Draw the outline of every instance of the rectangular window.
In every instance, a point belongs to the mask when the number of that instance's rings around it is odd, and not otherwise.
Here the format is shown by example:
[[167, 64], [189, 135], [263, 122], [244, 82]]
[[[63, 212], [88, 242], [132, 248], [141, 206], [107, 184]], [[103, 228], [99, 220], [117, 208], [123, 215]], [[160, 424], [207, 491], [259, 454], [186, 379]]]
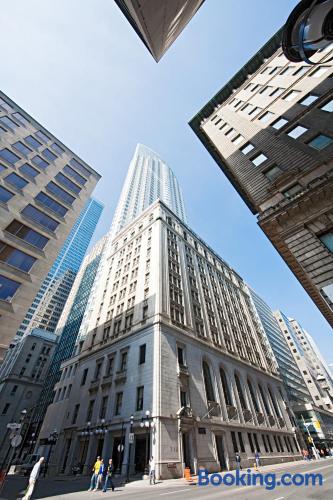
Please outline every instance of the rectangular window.
[[10, 225], [6, 227], [6, 231], [12, 234], [30, 244], [38, 248], [43, 249], [49, 240], [48, 238], [42, 235], [36, 231], [26, 226], [18, 221], [14, 220]]
[[13, 147], [23, 154], [26, 155], [27, 155], [33, 151], [25, 145], [25, 144], [20, 141], [17, 141], [17, 142], [13, 144]]
[[273, 452], [272, 443], [271, 445], [270, 436], [268, 435], [266, 435], [267, 441], [269, 448], [270, 452]]
[[119, 392], [117, 393], [116, 394], [115, 412], [115, 414], [116, 416], [121, 414], [122, 403], [123, 397], [123, 392]]
[[0, 184], [0, 201], [5, 203], [9, 201], [14, 195], [14, 193], [13, 193], [2, 186]]
[[289, 66], [285, 68], [280, 72], [280, 75], [285, 75], [285, 76], [293, 74], [295, 70], [295, 66]]
[[125, 351], [121, 353], [120, 370], [121, 371], [123, 371], [127, 369], [127, 365], [128, 353], [129, 352]]
[[294, 90], [291, 91], [283, 97], [284, 100], [289, 102], [290, 101], [294, 100], [300, 93], [300, 91]]
[[35, 134], [39, 139], [46, 143], [51, 139], [45, 134], [45, 133], [40, 130], [35, 133]]
[[235, 134], [236, 131], [232, 128], [231, 127], [225, 135], [227, 137], [231, 138], [232, 135]]
[[4, 99], [0, 98], [0, 105], [2, 109], [8, 112], [11, 112], [13, 110], [12, 106], [7, 103]]
[[246, 144], [242, 149], [241, 147], [240, 151], [245, 155], [246, 155], [255, 148], [254, 147], [251, 143]]
[[67, 213], [68, 209], [43, 192], [40, 192], [34, 199], [38, 201], [54, 212], [62, 216], [63, 216]]
[[62, 200], [66, 203], [70, 205], [72, 205], [75, 200], [75, 197], [74, 197], [66, 191], [53, 182], [51, 181], [46, 187], [48, 191], [49, 191], [56, 196]]
[[63, 171], [69, 175], [80, 184], [83, 185], [88, 181], [68, 165], [65, 165], [63, 169]]
[[53, 143], [52, 142], [51, 147], [58, 155], [62, 155], [65, 152], [63, 148], [61, 148], [57, 143]]
[[285, 90], [285, 88], [281, 88], [279, 87], [274, 90], [273, 91], [270, 95], [272, 97], [274, 96], [276, 98], [280, 96]]
[[233, 447], [235, 453], [237, 453], [239, 451], [237, 442], [235, 432], [231, 431], [231, 435]]
[[4, 276], [0, 275], [0, 300], [6, 301], [7, 302], [11, 302], [11, 300], [20, 286], [20, 283], [17, 282]]
[[42, 169], [44, 169], [48, 167], [49, 165], [49, 163], [45, 160], [39, 156], [38, 155], [34, 157], [33, 156], [32, 160], [31, 160], [33, 164]]
[[61, 173], [59, 173], [55, 176], [55, 180], [56, 180], [61, 184], [73, 192], [77, 194], [80, 193], [81, 189], [80, 187], [79, 187], [73, 182], [68, 178]]
[[262, 121], [260, 122], [265, 123], [271, 119], [274, 115], [275, 114], [269, 111], [268, 111], [266, 112], [262, 115], [259, 117], [259, 121]]
[[251, 433], [248, 433], [248, 439], [250, 446], [251, 452], [254, 453], [255, 451], [254, 447]]
[[322, 110], [328, 112], [333, 112], [333, 99], [331, 99], [331, 100], [327, 102], [319, 108]]
[[27, 217], [31, 219], [48, 229], [52, 231], [55, 231], [59, 224], [60, 223], [49, 216], [40, 211], [40, 210], [29, 204], [23, 209], [21, 213]]
[[8, 403], [7, 402], [3, 408], [2, 412], [2, 416], [3, 415], [7, 414], [8, 408], [9, 410], [10, 404]]
[[297, 125], [287, 133], [288, 136], [292, 138], [296, 139], [306, 132], [308, 129], [300, 125]]
[[28, 181], [23, 178], [15, 173], [12, 173], [10, 174], [4, 178], [6, 180], [5, 181], [14, 186], [18, 189], [23, 189], [28, 183]]
[[37, 259], [9, 245], [0, 242], [0, 260], [5, 263], [18, 269], [25, 272], [29, 272], [29, 271]]
[[242, 433], [240, 432], [238, 432], [238, 438], [240, 446], [241, 452], [243, 452], [244, 454], [245, 450], [244, 444], [243, 442]]
[[74, 158], [69, 161], [70, 165], [77, 169], [80, 172], [85, 176], [89, 178], [89, 177], [91, 174], [91, 172]]
[[329, 66], [321, 66], [317, 68], [308, 76], [315, 78], [319, 78], [326, 73], [329, 68]]
[[144, 386], [139, 386], [141, 387], [137, 387], [137, 392], [136, 407], [136, 411], [141, 411], [143, 410], [144, 394]]
[[20, 113], [18, 112], [16, 112], [11, 115], [23, 125], [25, 126], [29, 126], [30, 122]]
[[183, 348], [179, 346], [177, 348], [177, 352], [178, 364], [181, 366], [185, 366], [184, 348]]
[[329, 231], [319, 236], [320, 241], [322, 242], [331, 253], [333, 253], [333, 231]]
[[72, 420], [72, 425], [76, 423], [79, 411], [80, 405], [78, 404], [76, 404], [74, 408]]
[[43, 145], [38, 141], [32, 135], [28, 135], [30, 136], [25, 137], [25, 142], [35, 149], [37, 149], [41, 147]]
[[95, 400], [90, 400], [89, 403], [87, 412], [86, 421], [89, 422], [92, 420], [93, 412], [94, 408]]
[[14, 164], [20, 160], [20, 157], [15, 154], [11, 151], [8, 149], [6, 148], [0, 151], [0, 157], [4, 160], [13, 165]]
[[311, 147], [318, 150], [322, 150], [329, 146], [333, 143], [333, 139], [323, 134], [319, 134], [310, 141], [307, 144]]
[[299, 101], [299, 105], [300, 104], [304, 106], [308, 106], [310, 105], [317, 100], [319, 96], [312, 94], [308, 94], [308, 95]]
[[296, 70], [293, 74], [294, 76], [298, 76], [299, 77], [306, 73], [309, 69], [309, 66], [302, 66]]
[[259, 166], [263, 163], [268, 159], [263, 153], [259, 153], [259, 154], [255, 156], [255, 157], [251, 159], [251, 161], [255, 166]]
[[4, 117], [0, 117], [0, 123], [6, 127], [12, 130], [13, 130], [19, 126], [7, 116], [2, 116]]
[[282, 171], [279, 167], [275, 165], [276, 166], [274, 166], [268, 170], [264, 172], [263, 172], [266, 177], [271, 181], [277, 178], [282, 172]]
[[266, 435], [262, 434], [262, 440], [264, 445], [265, 451], [267, 453], [268, 453], [268, 449], [265, 436]]
[[145, 363], [146, 357], [146, 344], [144, 344], [140, 346], [139, 351], [139, 363], [140, 365]]
[[234, 139], [233, 137], [232, 142], [236, 145], [240, 144], [244, 139], [244, 137], [240, 134], [238, 134]]
[[255, 443], [256, 451], [260, 453], [261, 452], [258, 441], [257, 436], [254, 432], [253, 435], [254, 441]]
[[301, 185], [297, 184], [295, 184], [295, 185], [282, 192], [282, 193], [286, 198], [290, 198], [297, 194], [298, 193], [303, 189]]
[[33, 178], [37, 176], [40, 172], [31, 166], [27, 163], [26, 163], [19, 167], [20, 172], [25, 175], [31, 178]]
[[48, 160], [53, 161], [54, 161], [58, 158], [57, 157], [49, 148], [47, 148], [42, 151], [43, 156], [45, 156]]
[[87, 378], [88, 372], [88, 368], [85, 368], [82, 375], [81, 382], [81, 386], [85, 385]]
[[103, 396], [100, 409], [100, 419], [105, 419], [106, 415], [108, 399], [108, 396]]
[[284, 126], [284, 125], [288, 123], [288, 120], [282, 117], [281, 117], [271, 124], [272, 127], [278, 130]]

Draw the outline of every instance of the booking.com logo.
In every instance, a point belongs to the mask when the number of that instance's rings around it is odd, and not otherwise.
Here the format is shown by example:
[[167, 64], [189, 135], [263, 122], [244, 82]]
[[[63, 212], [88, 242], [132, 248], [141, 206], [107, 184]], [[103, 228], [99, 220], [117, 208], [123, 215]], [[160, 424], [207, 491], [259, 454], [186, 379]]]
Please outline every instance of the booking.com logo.
[[266, 490], [272, 490], [279, 486], [323, 486], [323, 476], [319, 473], [294, 473], [296, 474], [284, 473], [278, 479], [275, 473], [253, 473], [249, 468], [245, 473], [237, 469], [235, 474], [229, 473], [222, 474], [220, 473], [214, 473], [210, 474], [207, 469], [200, 469], [198, 473], [198, 486], [207, 486], [210, 484], [214, 486], [218, 486], [222, 485], [227, 486], [264, 486]]

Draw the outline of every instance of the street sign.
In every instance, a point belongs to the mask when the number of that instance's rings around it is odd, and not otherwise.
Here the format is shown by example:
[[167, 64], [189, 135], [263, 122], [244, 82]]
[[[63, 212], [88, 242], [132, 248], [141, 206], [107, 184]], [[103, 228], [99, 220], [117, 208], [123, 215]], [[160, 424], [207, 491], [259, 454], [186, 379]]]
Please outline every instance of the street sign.
[[16, 430], [20, 429], [21, 428], [21, 424], [19, 423], [8, 423], [7, 425], [7, 429]]
[[20, 446], [20, 445], [22, 441], [22, 437], [19, 433], [18, 435], [14, 436], [11, 441], [11, 446], [15, 448], [19, 446]]
[[122, 452], [124, 449], [124, 445], [123, 444], [119, 444], [117, 448], [118, 452]]
[[129, 443], [132, 444], [134, 443], [134, 433], [129, 433]]

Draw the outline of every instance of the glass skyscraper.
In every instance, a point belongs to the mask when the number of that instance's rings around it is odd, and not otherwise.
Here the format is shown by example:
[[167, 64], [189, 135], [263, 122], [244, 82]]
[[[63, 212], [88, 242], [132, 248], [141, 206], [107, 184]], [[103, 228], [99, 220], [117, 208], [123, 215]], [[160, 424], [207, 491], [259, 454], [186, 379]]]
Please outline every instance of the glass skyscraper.
[[17, 337], [21, 337], [33, 328], [41, 328], [49, 331], [54, 332], [65, 304], [68, 297], [77, 274], [102, 212], [104, 206], [98, 201], [91, 198], [85, 205], [50, 270], [43, 282], [20, 327], [17, 333]]

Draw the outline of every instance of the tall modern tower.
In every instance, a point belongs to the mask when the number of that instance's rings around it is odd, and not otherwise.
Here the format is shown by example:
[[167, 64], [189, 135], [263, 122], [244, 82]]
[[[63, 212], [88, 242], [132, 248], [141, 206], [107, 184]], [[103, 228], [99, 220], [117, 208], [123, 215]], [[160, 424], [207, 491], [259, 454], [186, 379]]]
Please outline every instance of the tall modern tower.
[[104, 206], [98, 201], [93, 199], [89, 199], [79, 216], [74, 225], [49, 272], [44, 280], [21, 325], [16, 335], [20, 337], [33, 328], [41, 328], [49, 331], [54, 332], [76, 276], [79, 269], [100, 217]]

